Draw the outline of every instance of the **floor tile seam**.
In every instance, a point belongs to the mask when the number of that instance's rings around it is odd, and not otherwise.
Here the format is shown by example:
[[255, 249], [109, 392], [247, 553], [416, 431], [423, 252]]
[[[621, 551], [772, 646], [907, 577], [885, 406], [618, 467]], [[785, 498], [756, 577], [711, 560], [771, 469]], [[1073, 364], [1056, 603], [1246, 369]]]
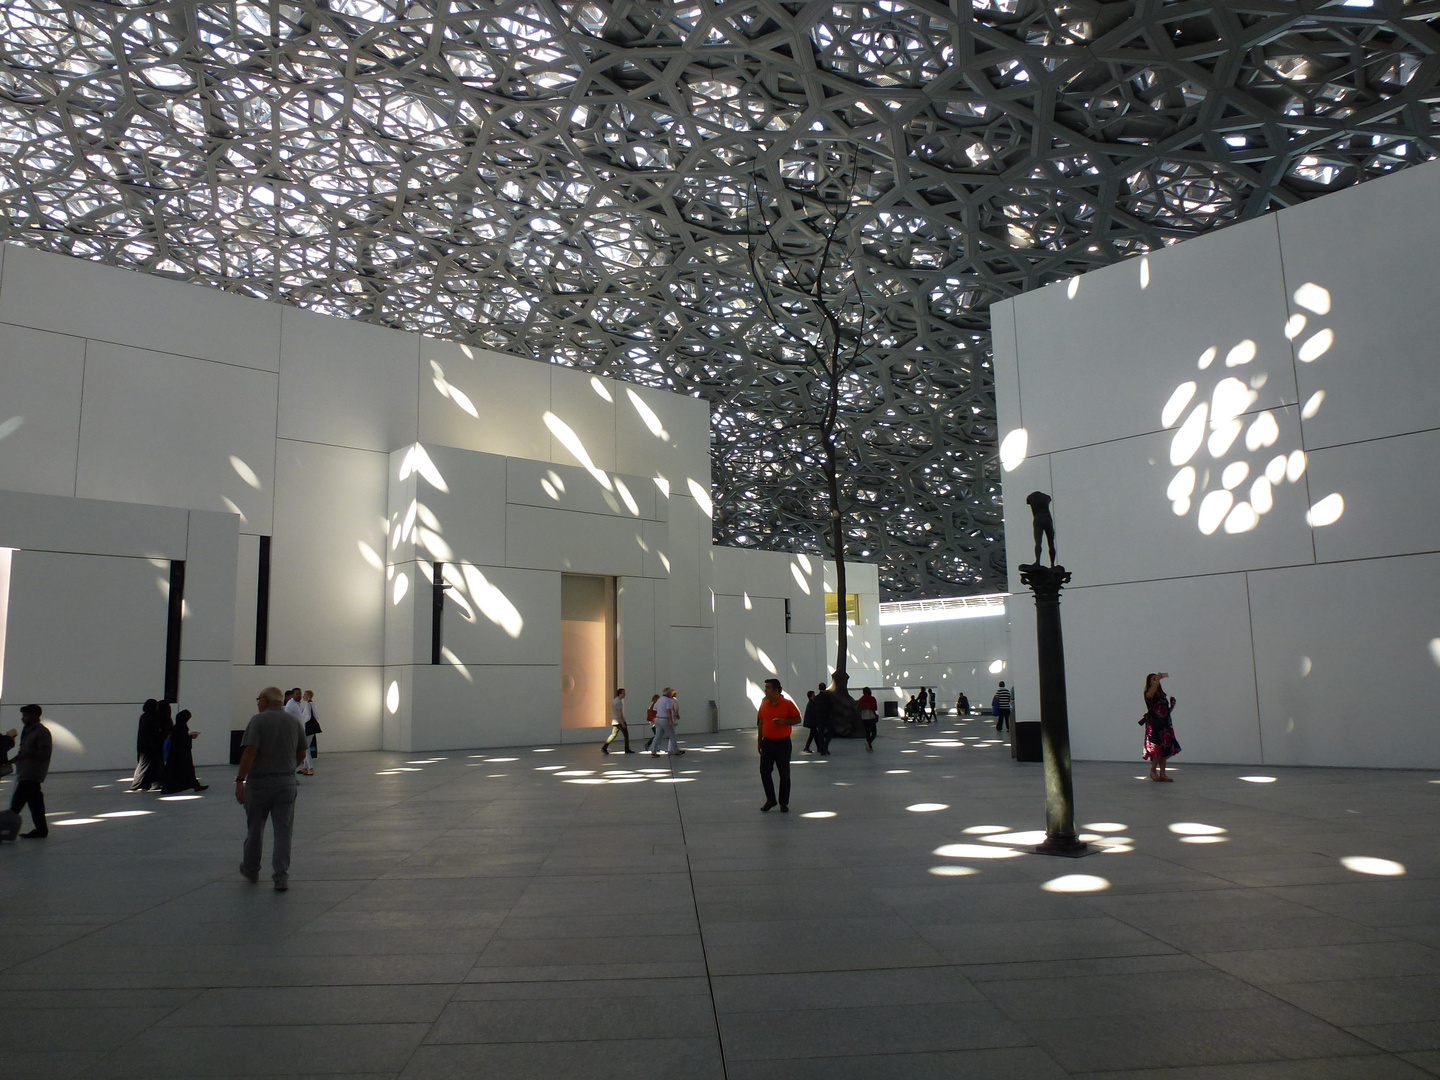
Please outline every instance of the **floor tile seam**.
[[[1369, 1062], [1381, 1057], [1401, 1060], [1395, 1052], [1382, 1051], [1376, 1054], [1363, 1054], [1347, 1053], [1307, 1057], [1261, 1058], [1230, 1061], [1207, 1067], [1216, 1068], [1229, 1068], [1237, 1066], [1303, 1064], [1309, 1062], [1333, 1062], [1340, 1061]], [[1156, 1066], [1142, 1066], [1118, 1069], [1105, 1068], [1096, 1070], [1088, 1069], [1081, 1071], [1062, 1070], [1073, 1080], [1084, 1080], [1091, 1077], [1141, 1076], [1147, 1073], [1161, 1074], [1168, 1073], [1173, 1074], [1177, 1069], [1198, 1068], [1193, 1066], [1160, 1065]]]
[[[681, 796], [682, 784], [670, 784], [684, 854], [692, 908], [698, 931], [710, 1004], [715, 1043], [719, 1054], [722, 1080], [728, 1080], [729, 1070], [726, 1058], [724, 1039], [714, 987], [714, 974], [711, 968], [708, 948], [705, 938], [705, 925], [701, 916], [688, 840], [686, 836], [683, 806]], [[671, 777], [675, 776], [674, 756], [667, 755], [667, 767]]]
[[[1372, 1041], [1349, 1033], [1343, 1027], [1328, 1020], [1309, 1009], [1286, 1000], [1267, 987], [1288, 984], [1259, 984], [1211, 963], [1201, 955], [1191, 951], [1181, 949], [1181, 953], [1203, 966], [1207, 970], [1225, 977], [1234, 979], [1246, 986], [1264, 995], [1277, 1005], [1287, 1009], [1297, 1009], [1333, 1031], [1375, 1046]], [[1238, 1011], [1245, 1012], [1254, 1010], [1213, 1010], [1217, 1011]], [[1386, 1052], [1377, 1046], [1377, 1053]], [[991, 1001], [998, 1008], [998, 1003]], [[1141, 933], [1149, 933], [1141, 929]]]

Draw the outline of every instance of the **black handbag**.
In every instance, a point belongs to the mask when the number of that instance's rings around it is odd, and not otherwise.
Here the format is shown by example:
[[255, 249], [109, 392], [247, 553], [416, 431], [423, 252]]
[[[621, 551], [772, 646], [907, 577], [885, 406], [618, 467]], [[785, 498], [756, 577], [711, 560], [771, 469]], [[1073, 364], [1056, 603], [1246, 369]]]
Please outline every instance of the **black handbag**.
[[323, 732], [318, 720], [312, 716], [306, 722], [304, 726], [304, 734], [308, 737], [317, 735]]

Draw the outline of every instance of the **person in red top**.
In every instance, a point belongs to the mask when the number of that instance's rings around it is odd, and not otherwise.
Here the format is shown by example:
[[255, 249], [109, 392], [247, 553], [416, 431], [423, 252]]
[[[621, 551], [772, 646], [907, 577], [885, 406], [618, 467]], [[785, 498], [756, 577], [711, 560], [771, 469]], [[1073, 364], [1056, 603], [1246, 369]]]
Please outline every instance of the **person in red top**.
[[873, 752], [873, 742], [877, 735], [879, 706], [877, 699], [873, 695], [870, 687], [865, 687], [862, 695], [857, 702], [857, 707], [864, 726], [867, 752]]
[[791, 731], [793, 724], [801, 718], [795, 703], [783, 696], [780, 682], [776, 679], [767, 679], [764, 684], [765, 696], [758, 708], [758, 747], [760, 758], [760, 772], [766, 800], [760, 811], [768, 811], [777, 805], [776, 794], [772, 779], [772, 771], [779, 771], [779, 805], [782, 813], [787, 813], [791, 785], [790, 766], [792, 752]]

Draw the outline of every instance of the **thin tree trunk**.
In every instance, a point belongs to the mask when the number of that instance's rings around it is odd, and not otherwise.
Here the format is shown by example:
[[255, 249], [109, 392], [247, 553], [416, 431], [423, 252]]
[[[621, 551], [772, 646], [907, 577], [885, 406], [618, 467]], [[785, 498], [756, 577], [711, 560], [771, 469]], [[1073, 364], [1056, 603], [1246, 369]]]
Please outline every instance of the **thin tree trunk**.
[[[847, 618], [848, 610], [848, 600], [843, 519], [840, 510], [840, 498], [837, 455], [832, 432], [824, 436], [824, 450], [825, 470], [830, 502], [831, 534], [832, 553], [836, 564], [837, 608], [837, 653], [834, 671], [842, 676], [847, 676], [848, 630]], [[844, 689], [840, 684], [846, 680], [836, 679], [836, 689]]]

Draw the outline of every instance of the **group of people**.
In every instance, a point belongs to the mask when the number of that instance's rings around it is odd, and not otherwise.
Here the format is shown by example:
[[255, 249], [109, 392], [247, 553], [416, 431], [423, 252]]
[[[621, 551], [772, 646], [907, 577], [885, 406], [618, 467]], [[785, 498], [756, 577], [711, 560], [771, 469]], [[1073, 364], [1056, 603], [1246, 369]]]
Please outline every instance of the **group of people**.
[[307, 741], [306, 754], [297, 771], [300, 775], [314, 776], [315, 759], [318, 754], [318, 745], [317, 736], [322, 732], [315, 709], [313, 691], [297, 688], [285, 691], [285, 699], [282, 707], [299, 721]]
[[137, 762], [130, 791], [149, 791], [155, 788], [168, 795], [186, 790], [203, 791], [209, 786], [200, 782], [195, 770], [192, 743], [200, 734], [188, 727], [193, 714], [187, 708], [172, 717], [171, 702], [148, 698], [143, 705], [137, 729]]
[[[835, 700], [822, 682], [816, 690], [807, 692], [807, 703], [801, 724], [810, 732], [802, 752], [812, 753], [812, 745], [821, 756], [829, 756], [831, 742], [834, 736], [833, 719], [836, 707]], [[856, 706], [863, 724], [867, 752], [873, 752], [873, 743], [878, 731], [879, 704], [869, 687], [865, 687]]]
[[[674, 756], [684, 755], [685, 751], [679, 748], [675, 730], [679, 718], [678, 691], [672, 687], [665, 687], [661, 693], [653, 695], [645, 717], [651, 731], [644, 750], [657, 757], [662, 752]], [[608, 755], [610, 746], [618, 736], [623, 736], [624, 753], [636, 753], [629, 745], [628, 723], [624, 711], [626, 689], [619, 688], [611, 704], [611, 731], [601, 747], [602, 753]]]
[[912, 695], [907, 702], [904, 709], [904, 716], [905, 722], [926, 723], [933, 723], [938, 721], [936, 702], [936, 694], [934, 688], [922, 688], [917, 695]]

